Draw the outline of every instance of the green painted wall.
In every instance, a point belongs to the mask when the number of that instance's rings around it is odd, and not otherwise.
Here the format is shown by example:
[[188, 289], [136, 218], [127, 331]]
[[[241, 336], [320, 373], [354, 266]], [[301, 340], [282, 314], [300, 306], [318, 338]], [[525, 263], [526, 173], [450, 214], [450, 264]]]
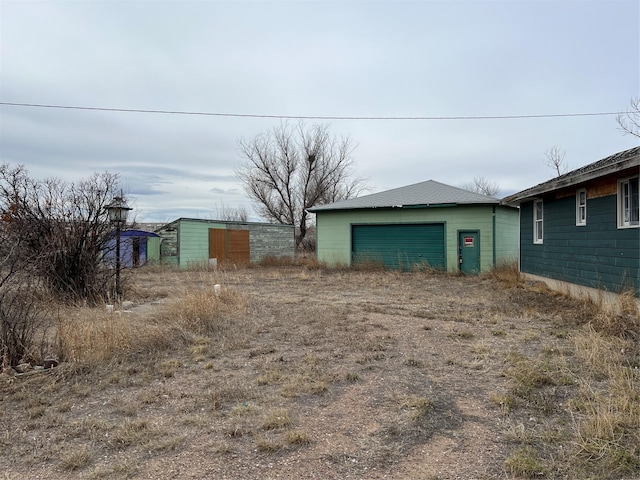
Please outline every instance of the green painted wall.
[[524, 203], [521, 207], [521, 221], [520, 234], [521, 250], [520, 265], [521, 271], [554, 279], [595, 288], [602, 288], [614, 292], [624, 291], [630, 287], [635, 287], [636, 294], [640, 296], [640, 228], [625, 228], [621, 229], [617, 227], [617, 195], [611, 195], [587, 200], [587, 222], [585, 226], [575, 226], [575, 195], [563, 199], [543, 198], [543, 244], [533, 244], [533, 202]]
[[193, 265], [208, 265], [209, 259], [209, 229], [249, 229], [249, 245], [251, 262], [257, 262], [265, 256], [270, 255], [281, 257], [294, 257], [295, 247], [294, 226], [286, 225], [259, 223], [239, 223], [232, 222], [228, 223], [216, 221], [195, 219], [179, 219], [164, 226], [155, 232], [163, 238], [160, 244], [159, 257], [162, 264], [175, 265], [186, 267]]
[[[351, 265], [351, 224], [388, 223], [445, 222], [446, 262], [447, 271], [458, 271], [457, 244], [459, 230], [480, 230], [481, 268], [485, 272], [493, 267], [494, 254], [493, 221], [494, 207], [490, 205], [461, 206], [418, 208], [384, 208], [341, 211], [342, 210], [318, 212], [316, 217], [317, 237], [317, 259], [330, 265]], [[518, 236], [518, 213], [516, 209], [496, 206], [496, 238], [501, 237], [495, 251], [497, 264], [509, 258], [517, 258]]]
[[519, 212], [517, 209], [502, 207], [496, 207], [496, 237], [495, 241], [496, 255], [496, 265], [507, 263], [513, 263], [517, 262], [519, 254]]
[[160, 263], [160, 246], [161, 238], [155, 237], [147, 237], [147, 244], [146, 259], [147, 263], [152, 264], [156, 264]]
[[209, 260], [209, 228], [218, 228], [225, 229], [226, 225], [223, 223], [186, 219], [179, 220], [178, 242], [179, 266], [186, 267], [196, 264], [200, 264], [207, 265]]

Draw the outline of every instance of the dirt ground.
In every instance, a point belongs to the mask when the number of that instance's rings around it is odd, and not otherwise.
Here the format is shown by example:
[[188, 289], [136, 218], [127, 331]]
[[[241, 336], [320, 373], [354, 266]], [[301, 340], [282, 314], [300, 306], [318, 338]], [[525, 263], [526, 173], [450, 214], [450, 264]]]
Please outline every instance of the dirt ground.
[[[467, 277], [422, 273], [335, 271], [277, 267], [166, 275], [141, 273], [134, 283], [140, 296], [125, 314], [132, 322], [150, 317], [170, 303], [174, 292], [211, 288], [215, 283], [245, 299], [245, 310], [227, 314], [227, 328], [208, 337], [192, 335], [172, 347], [149, 354], [135, 354], [112, 364], [83, 369], [61, 363], [56, 373], [9, 379], [2, 384], [0, 407], [0, 479], [46, 479], [119, 478], [154, 479], [500, 479], [515, 478], [505, 463], [528, 433], [536, 439], [561, 430], [570, 418], [565, 407], [577, 388], [572, 381], [557, 382], [539, 394], [548, 409], [524, 401], [507, 409], [514, 378], [508, 373], [517, 357], [536, 363], [541, 358], [556, 358], [559, 366], [571, 361], [571, 332], [586, 321], [580, 303], [535, 286], [503, 283], [490, 276]], [[539, 446], [542, 458], [557, 458], [539, 476], [547, 478], [572, 478], [565, 441]]]

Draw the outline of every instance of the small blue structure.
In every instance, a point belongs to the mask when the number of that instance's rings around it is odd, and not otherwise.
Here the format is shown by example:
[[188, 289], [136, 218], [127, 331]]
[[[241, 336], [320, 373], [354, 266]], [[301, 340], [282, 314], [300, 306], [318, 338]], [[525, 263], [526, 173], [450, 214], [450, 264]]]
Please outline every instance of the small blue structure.
[[[159, 261], [159, 252], [160, 236], [154, 233], [141, 230], [123, 230], [120, 234], [120, 259], [122, 267], [134, 268], [142, 266], [151, 261]], [[104, 261], [108, 264], [115, 264], [116, 250], [116, 232], [113, 232], [111, 238], [106, 242], [104, 253]]]

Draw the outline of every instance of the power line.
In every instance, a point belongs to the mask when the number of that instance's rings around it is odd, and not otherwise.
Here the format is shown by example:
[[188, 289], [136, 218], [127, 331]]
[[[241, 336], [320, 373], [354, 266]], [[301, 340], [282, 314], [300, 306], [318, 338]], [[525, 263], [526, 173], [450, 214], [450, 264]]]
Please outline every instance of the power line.
[[258, 114], [226, 113], [187, 111], [140, 109], [123, 108], [89, 107], [64, 105], [0, 102], [0, 105], [10, 106], [40, 108], [61, 109], [110, 112], [160, 114], [171, 115], [209, 116], [220, 117], [288, 119], [313, 120], [349, 120], [392, 121], [417, 121], [466, 120], [491, 120], [514, 119], [557, 118], [568, 117], [609, 116], [631, 113], [626, 111], [620, 112], [597, 112], [575, 113], [545, 114], [511, 115], [444, 116], [328, 116], [294, 115]]

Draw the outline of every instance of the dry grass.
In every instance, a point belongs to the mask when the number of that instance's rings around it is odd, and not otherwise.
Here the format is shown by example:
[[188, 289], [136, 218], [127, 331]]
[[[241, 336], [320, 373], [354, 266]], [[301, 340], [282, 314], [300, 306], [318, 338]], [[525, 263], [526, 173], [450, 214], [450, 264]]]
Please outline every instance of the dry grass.
[[[235, 291], [224, 289], [218, 296], [212, 287], [186, 292], [158, 307], [152, 316], [142, 319], [125, 310], [120, 309], [110, 312], [103, 308], [65, 308], [60, 311], [54, 344], [50, 347], [61, 360], [76, 363], [96, 364], [121, 360], [131, 354], [148, 353], [163, 351], [170, 347], [179, 336], [190, 339], [193, 344], [192, 351], [199, 360], [205, 359], [212, 336], [221, 336], [230, 325], [230, 317], [244, 313], [246, 309], [246, 300]], [[145, 299], [151, 294], [145, 292]], [[161, 299], [164, 293], [159, 293]]]
[[84, 446], [72, 450], [63, 452], [61, 458], [61, 465], [64, 470], [79, 470], [89, 465], [92, 459], [92, 453], [90, 449]]
[[[519, 353], [511, 352], [506, 358], [508, 366], [504, 374], [513, 381], [509, 393], [493, 396], [493, 401], [509, 411], [525, 409], [537, 416], [541, 415], [552, 420], [544, 424], [546, 429], [560, 431], [561, 435], [545, 436], [535, 424], [526, 429], [512, 431], [511, 437], [527, 446], [516, 451], [505, 461], [505, 466], [512, 474], [527, 478], [537, 478], [551, 475], [547, 467], [552, 466], [560, 470], [567, 467], [579, 478], [606, 479], [626, 478], [640, 473], [640, 375], [637, 370], [640, 359], [640, 347], [635, 339], [640, 316], [634, 300], [623, 294], [617, 306], [587, 303], [592, 315], [589, 322], [574, 329], [570, 334], [572, 345], [561, 349], [546, 347], [540, 350], [541, 358], [529, 358]], [[553, 397], [562, 386], [570, 387], [574, 383], [578, 388], [565, 404], [571, 422], [568, 427], [558, 424], [557, 409], [564, 406]], [[549, 452], [552, 445], [565, 447], [564, 455], [552, 457]]]
[[276, 409], [267, 413], [264, 418], [262, 422], [262, 428], [266, 430], [270, 430], [283, 429], [291, 426], [293, 422], [290, 418], [287, 409]]
[[505, 462], [505, 466], [508, 471], [517, 478], [545, 478], [548, 472], [548, 468], [539, 457], [537, 451], [531, 447], [522, 447], [511, 454]]
[[131, 319], [129, 315], [121, 311], [109, 313], [102, 308], [90, 308], [84, 307], [73, 310], [66, 309], [59, 314], [55, 343], [52, 349], [62, 361], [78, 363], [96, 364], [121, 360], [133, 352], [150, 352], [167, 349], [170, 345], [172, 340], [172, 334], [166, 327], [145, 321], [139, 322]]
[[157, 320], [164, 321], [190, 333], [213, 335], [222, 335], [230, 326], [229, 314], [237, 315], [245, 312], [247, 307], [245, 299], [237, 292], [224, 288], [219, 295], [212, 288], [192, 291], [167, 304]]
[[[620, 327], [619, 313], [599, 311], [596, 317], [600, 331], [590, 328], [577, 333], [574, 338], [576, 354], [584, 366], [579, 394], [570, 405], [574, 416], [576, 453], [601, 475], [622, 476], [632, 475], [640, 470], [640, 374], [638, 368], [640, 361], [640, 344], [628, 338], [629, 332], [634, 330], [635, 317], [631, 327]], [[608, 316], [615, 319], [604, 319]], [[601, 328], [604, 324], [609, 328]]]
[[[63, 362], [52, 371], [0, 378], [0, 468], [11, 476], [26, 478], [33, 468], [55, 478], [265, 478], [265, 471], [274, 477], [323, 478], [504, 478], [560, 478], [623, 479], [640, 475], [640, 404], [639, 381], [640, 353], [635, 335], [638, 313], [624, 297], [615, 312], [524, 283], [509, 265], [479, 277], [452, 276], [439, 272], [386, 272], [373, 267], [353, 270], [274, 262], [241, 270], [232, 267], [140, 270], [128, 279], [130, 309], [109, 314], [102, 308], [60, 308], [50, 347]], [[213, 284], [223, 286], [217, 296]]]
[[591, 322], [592, 327], [596, 330], [610, 336], [640, 341], [640, 309], [639, 304], [632, 291], [628, 291], [619, 294], [617, 304], [609, 305], [605, 305], [602, 301], [594, 306], [597, 312]]
[[509, 287], [513, 288], [522, 286], [523, 281], [519, 271], [517, 262], [511, 262], [509, 263], [503, 263], [493, 268], [489, 275], [504, 287]]

